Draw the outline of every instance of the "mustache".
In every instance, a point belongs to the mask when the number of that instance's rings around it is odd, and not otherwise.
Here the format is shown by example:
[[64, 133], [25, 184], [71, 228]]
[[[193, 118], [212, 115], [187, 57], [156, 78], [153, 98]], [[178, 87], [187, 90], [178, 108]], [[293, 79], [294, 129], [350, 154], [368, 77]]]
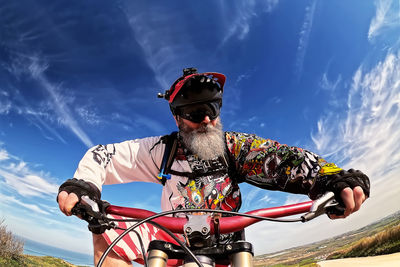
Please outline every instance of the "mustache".
[[201, 126], [200, 124], [199, 128], [193, 130], [193, 133], [206, 133], [212, 130], [213, 130], [213, 126], [209, 125], [211, 124], [201, 123]]
[[208, 124], [204, 124], [200, 125], [198, 129], [190, 129], [186, 124], [181, 124], [180, 133], [182, 140], [184, 144], [192, 153], [196, 155], [200, 158], [204, 160], [208, 160], [213, 159], [220, 156], [224, 154], [225, 148], [225, 144], [224, 135], [222, 129], [222, 125], [219, 120], [215, 126]]

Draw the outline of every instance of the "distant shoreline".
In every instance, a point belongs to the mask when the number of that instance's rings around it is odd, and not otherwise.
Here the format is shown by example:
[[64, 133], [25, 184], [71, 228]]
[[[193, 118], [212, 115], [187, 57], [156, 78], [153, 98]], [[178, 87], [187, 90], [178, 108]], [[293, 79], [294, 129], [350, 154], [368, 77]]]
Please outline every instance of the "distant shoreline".
[[92, 255], [76, 252], [62, 249], [55, 247], [42, 243], [25, 238], [21, 237], [24, 241], [24, 250], [23, 254], [26, 255], [36, 256], [40, 257], [44, 256], [48, 256], [61, 259], [69, 263], [73, 264], [77, 266], [93, 266], [93, 257]]

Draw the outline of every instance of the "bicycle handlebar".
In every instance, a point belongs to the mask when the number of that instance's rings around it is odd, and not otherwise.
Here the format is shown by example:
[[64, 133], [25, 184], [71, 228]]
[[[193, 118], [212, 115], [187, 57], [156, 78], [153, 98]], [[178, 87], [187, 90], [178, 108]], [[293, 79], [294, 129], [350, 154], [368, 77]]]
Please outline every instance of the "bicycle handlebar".
[[[308, 212], [312, 206], [313, 201], [306, 202], [278, 207], [268, 208], [250, 211], [243, 214], [259, 216], [266, 218], [275, 218], [299, 214]], [[234, 216], [230, 217], [220, 217], [220, 228], [219, 230], [221, 234], [239, 231], [261, 220], [261, 219], [252, 218], [240, 216]], [[117, 215], [133, 218], [144, 219], [156, 215], [156, 213], [142, 209], [132, 208], [128, 208], [110, 205], [106, 210], [107, 213]], [[180, 218], [164, 216], [151, 220], [165, 227], [175, 233], [184, 233], [184, 226], [187, 222], [187, 218]], [[224, 211], [212, 210], [208, 211], [216, 214], [221, 213]], [[211, 234], [214, 234], [214, 228], [211, 224]], [[192, 212], [197, 212], [197, 210], [189, 210]]]
[[[182, 217], [174, 217], [164, 216], [169, 214], [186, 212], [189, 213], [207, 213], [207, 224], [210, 225], [210, 234], [214, 234], [216, 230], [212, 221], [213, 219], [210, 214], [216, 215], [221, 214], [235, 214], [235, 216], [217, 218], [219, 219], [217, 232], [221, 234], [235, 232], [239, 231], [265, 218], [276, 218], [300, 214], [304, 214], [299, 221], [305, 222], [310, 220], [327, 212], [335, 214], [339, 214], [344, 211], [338, 208], [338, 204], [334, 199], [334, 193], [328, 192], [318, 199], [311, 201], [277, 207], [267, 208], [250, 211], [239, 215], [235, 212], [219, 210], [201, 209], [193, 209], [169, 211], [158, 214], [148, 210], [110, 205], [104, 205], [105, 202], [101, 203], [100, 205], [106, 214], [110, 214], [123, 216], [140, 220], [146, 219], [150, 217], [155, 217], [152, 221], [170, 230], [171, 232], [180, 234], [184, 233], [184, 228], [189, 219]], [[76, 206], [74, 209], [74, 214], [80, 214], [85, 220], [89, 222], [89, 230], [102, 231], [113, 227], [113, 222], [107, 224], [107, 219], [103, 213], [95, 206], [98, 204], [86, 196], [82, 196], [80, 205], [86, 206], [83, 209]], [[96, 220], [101, 224], [96, 225]]]

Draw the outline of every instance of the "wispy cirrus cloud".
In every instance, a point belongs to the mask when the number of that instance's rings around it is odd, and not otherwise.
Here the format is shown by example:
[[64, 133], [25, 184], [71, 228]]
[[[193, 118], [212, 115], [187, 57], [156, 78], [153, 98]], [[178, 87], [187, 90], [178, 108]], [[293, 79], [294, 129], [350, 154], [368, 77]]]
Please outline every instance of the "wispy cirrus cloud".
[[0, 149], [0, 161], [4, 160], [9, 159], [9, 157], [8, 152], [4, 149]]
[[295, 66], [295, 73], [298, 79], [302, 76], [304, 61], [308, 46], [310, 36], [313, 24], [313, 21], [316, 8], [318, 0], [314, 0], [311, 4], [311, 5], [306, 7], [305, 13], [305, 17], [299, 34], [300, 36], [297, 51]]
[[9, 113], [12, 107], [12, 103], [9, 99], [9, 95], [8, 92], [4, 91], [5, 90], [0, 90], [0, 115], [5, 115]]
[[26, 197], [33, 197], [31, 196], [40, 197], [53, 197], [58, 191], [58, 185], [54, 183], [48, 181], [48, 179], [44, 173], [38, 173], [30, 169], [26, 162], [20, 160], [16, 161], [3, 160], [0, 165], [0, 175], [3, 179], [2, 186], [11, 189], [15, 190], [19, 195]]
[[155, 78], [162, 88], [168, 89], [171, 83], [171, 77], [175, 77], [180, 72], [179, 68], [194, 54], [194, 48], [191, 43], [186, 42], [186, 38], [189, 38], [189, 34], [184, 27], [185, 23], [180, 23], [181, 17], [165, 7], [155, 7], [150, 9], [138, 11], [135, 5], [128, 4], [123, 7], [128, 21], [136, 40], [143, 51], [146, 61], [149, 66], [155, 73]]
[[51, 214], [44, 209], [39, 207], [38, 205], [26, 203], [26, 202], [19, 200], [16, 198], [12, 196], [8, 196], [0, 193], [0, 198], [1, 198], [3, 203], [1, 204], [9, 204], [21, 206], [33, 212], [45, 215], [48, 215]]
[[[400, 52], [395, 54], [390, 53], [373, 68], [366, 70], [362, 67], [358, 68], [353, 77], [352, 85], [348, 92], [347, 103], [343, 108], [348, 110], [343, 114], [330, 112], [319, 119], [317, 132], [311, 136], [315, 147], [314, 151], [341, 165], [344, 169], [355, 168], [364, 171], [371, 178], [371, 195], [358, 212], [343, 220], [329, 220], [325, 215], [305, 224], [298, 225], [290, 224], [275, 224], [269, 227], [260, 223], [248, 228], [247, 236], [256, 246], [256, 254], [286, 249], [288, 244], [285, 240], [291, 240], [290, 244], [294, 246], [305, 244], [344, 233], [364, 226], [399, 210], [400, 196], [399, 192], [400, 182], [398, 175], [400, 167]], [[288, 196], [286, 202], [288, 204], [305, 200], [305, 197]], [[259, 249], [265, 241], [265, 236], [269, 237], [271, 244], [267, 249]], [[308, 234], [313, 231], [312, 237]]]
[[[375, 17], [372, 19], [368, 33], [368, 39], [371, 41], [378, 36], [382, 34], [386, 30], [394, 26], [398, 27], [400, 23], [400, 15], [398, 11], [399, 7], [399, 2], [394, 1], [390, 0], [383, 0], [379, 1], [375, 1], [376, 7], [377, 5]], [[396, 5], [396, 7], [393, 6]]]
[[246, 193], [242, 193], [242, 201], [243, 201], [241, 209], [243, 212], [257, 209], [262, 208], [264, 208], [269, 205], [273, 205], [279, 202], [280, 198], [274, 195], [270, 192], [260, 188], [248, 185], [243, 184], [242, 186], [241, 184], [241, 191]]
[[[0, 64], [0, 75], [4, 78], [0, 92], [0, 115], [8, 115], [13, 112], [26, 118], [43, 133], [44, 137], [51, 140], [57, 139], [66, 144], [66, 141], [56, 129], [61, 125], [69, 129], [87, 146], [92, 146], [92, 142], [86, 133], [82, 130], [74, 116], [70, 106], [71, 102], [61, 81], [50, 78], [51, 62], [58, 62], [62, 60], [69, 60], [62, 56], [65, 50], [57, 54], [57, 49], [47, 49], [46, 42], [51, 34], [55, 33], [54, 38], [70, 44], [68, 39], [64, 37], [63, 24], [51, 23], [47, 20], [38, 20], [49, 10], [36, 8], [40, 5], [33, 5], [34, 12], [25, 14], [21, 7], [11, 2], [0, 7], [0, 22], [7, 30], [2, 31], [3, 37], [0, 49], [6, 52]], [[16, 10], [15, 17], [10, 17], [8, 10]], [[28, 83], [31, 90], [24, 90]], [[40, 24], [33, 23], [40, 21]], [[45, 26], [50, 27], [44, 30]]]
[[[32, 79], [37, 83], [39, 88], [44, 92], [46, 96], [45, 101], [42, 100], [43, 105], [34, 107], [26, 101], [24, 96], [16, 89], [15, 98], [19, 101], [19, 106], [14, 107], [17, 113], [24, 116], [42, 131], [47, 138], [52, 138], [45, 134], [46, 131], [60, 140], [65, 143], [64, 138], [54, 129], [59, 125], [64, 126], [72, 131], [86, 146], [91, 147], [93, 144], [88, 135], [83, 130], [74, 116], [74, 112], [70, 107], [75, 100], [62, 92], [66, 88], [63, 88], [62, 83], [53, 83], [46, 77], [46, 72], [49, 67], [49, 64], [44, 57], [39, 54], [26, 54], [22, 55], [15, 55], [9, 64], [3, 64], [7, 71], [17, 79]], [[53, 123], [51, 126], [48, 122]]]
[[321, 79], [319, 84], [322, 89], [333, 92], [334, 91], [336, 90], [338, 86], [341, 82], [342, 80], [342, 76], [339, 74], [337, 78], [334, 80], [329, 79], [327, 73], [324, 73]]
[[275, 0], [257, 1], [253, 0], [249, 1], [244, 1], [235, 1], [233, 6], [231, 5], [227, 5], [222, 1], [220, 2], [226, 26], [225, 35], [220, 46], [224, 44], [229, 40], [234, 37], [242, 41], [249, 33], [252, 20], [261, 14], [266, 13], [272, 12], [279, 2], [279, 0]]
[[[0, 208], [7, 221], [12, 230], [20, 235], [33, 240], [45, 240], [43, 233], [49, 234], [60, 238], [46, 240], [47, 244], [53, 245], [57, 247], [64, 248], [65, 244], [69, 244], [70, 249], [76, 251], [90, 254], [91, 243], [90, 232], [87, 231], [85, 222], [68, 217], [62, 216], [55, 201], [56, 195], [58, 191], [58, 185], [50, 175], [41, 170], [36, 170], [37, 166], [34, 164], [26, 162], [9, 152], [4, 148], [0, 148]], [[26, 226], [28, 222], [30, 227]]]
[[80, 118], [88, 124], [92, 126], [96, 126], [100, 124], [102, 122], [102, 118], [96, 112], [93, 107], [85, 106], [80, 106], [75, 108], [75, 112], [77, 113]]
[[58, 185], [51, 180], [54, 180], [50, 175], [42, 171], [34, 171], [35, 166], [24, 161], [18, 157], [10, 153], [4, 148], [0, 148], [0, 182], [2, 190], [14, 193], [16, 193], [22, 197], [36, 197], [44, 199], [49, 198], [54, 198], [56, 193], [58, 192]]
[[288, 195], [286, 199], [284, 204], [282, 205], [287, 205], [294, 204], [302, 202], [309, 201], [309, 198], [307, 196], [303, 195]]
[[40, 84], [42, 89], [44, 89], [48, 94], [53, 103], [52, 107], [58, 116], [59, 121], [73, 132], [85, 145], [89, 147], [93, 146], [93, 144], [89, 137], [78, 124], [77, 120], [73, 117], [72, 112], [69, 107], [64, 100], [63, 96], [61, 92], [61, 86], [52, 84], [43, 73], [44, 67], [34, 61], [29, 67], [30, 72], [33, 78], [37, 80]]
[[346, 111], [343, 115], [329, 113], [318, 121], [318, 132], [312, 136], [316, 149], [321, 155], [329, 156], [333, 161], [341, 164], [344, 169], [353, 168], [363, 170], [371, 179], [371, 197], [367, 201], [360, 215], [354, 217], [345, 228], [359, 226], [368, 223], [388, 215], [398, 210], [400, 201], [398, 174], [400, 170], [400, 63], [400, 51], [396, 53], [390, 53], [372, 69], [365, 71], [363, 66], [359, 67], [354, 75], [351, 87], [348, 94]]
[[[321, 154], [335, 154], [335, 157], [343, 162], [348, 162], [347, 165], [356, 164], [361, 168], [366, 170], [374, 176], [378, 177], [388, 169], [397, 168], [400, 166], [399, 142], [400, 138], [400, 82], [400, 62], [399, 53], [395, 54], [389, 53], [384, 60], [378, 63], [371, 71], [364, 73], [361, 66], [354, 75], [352, 84], [347, 101], [347, 112], [345, 117], [329, 113], [318, 121], [318, 132], [312, 136], [313, 141]], [[377, 155], [390, 155], [390, 157], [377, 157]], [[331, 127], [336, 124], [339, 127]]]
[[[154, 6], [150, 9], [137, 8], [137, 4], [125, 3], [124, 8], [126, 16], [136, 40], [142, 49], [146, 61], [150, 68], [154, 71], [156, 80], [163, 88], [168, 89], [173, 80], [181, 70], [181, 66], [187, 66], [196, 62], [202, 62], [204, 58], [198, 58], [199, 49], [193, 42], [195, 27], [188, 27], [187, 14], [181, 14], [176, 10], [163, 6]], [[205, 38], [215, 39], [216, 44], [212, 50], [206, 52], [209, 54], [221, 47], [231, 38], [236, 37], [240, 40], [244, 39], [250, 30], [250, 25], [252, 20], [261, 14], [268, 13], [272, 11], [278, 4], [279, 0], [254, 1], [256, 0], [246, 1], [241, 0], [236, 2], [231, 5], [226, 5], [222, 2], [216, 3], [209, 7], [217, 14], [214, 18], [218, 27], [212, 30], [198, 30], [203, 33], [198, 42], [203, 42]], [[219, 34], [215, 33], [220, 31], [224, 34]], [[188, 39], [193, 40], [188, 43]], [[209, 35], [209, 31], [213, 33]]]

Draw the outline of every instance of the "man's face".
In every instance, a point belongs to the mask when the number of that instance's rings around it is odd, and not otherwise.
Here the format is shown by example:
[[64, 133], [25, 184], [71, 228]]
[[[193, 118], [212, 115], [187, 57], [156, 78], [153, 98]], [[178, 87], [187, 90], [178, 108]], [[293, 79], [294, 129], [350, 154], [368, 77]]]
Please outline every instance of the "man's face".
[[179, 129], [182, 140], [184, 144], [192, 153], [196, 155], [200, 158], [205, 160], [209, 160], [223, 155], [225, 151], [225, 140], [224, 135], [222, 129], [222, 125], [218, 116], [215, 120], [211, 120], [207, 115], [201, 123], [195, 123], [189, 120], [184, 119], [177, 116], [175, 119]]

